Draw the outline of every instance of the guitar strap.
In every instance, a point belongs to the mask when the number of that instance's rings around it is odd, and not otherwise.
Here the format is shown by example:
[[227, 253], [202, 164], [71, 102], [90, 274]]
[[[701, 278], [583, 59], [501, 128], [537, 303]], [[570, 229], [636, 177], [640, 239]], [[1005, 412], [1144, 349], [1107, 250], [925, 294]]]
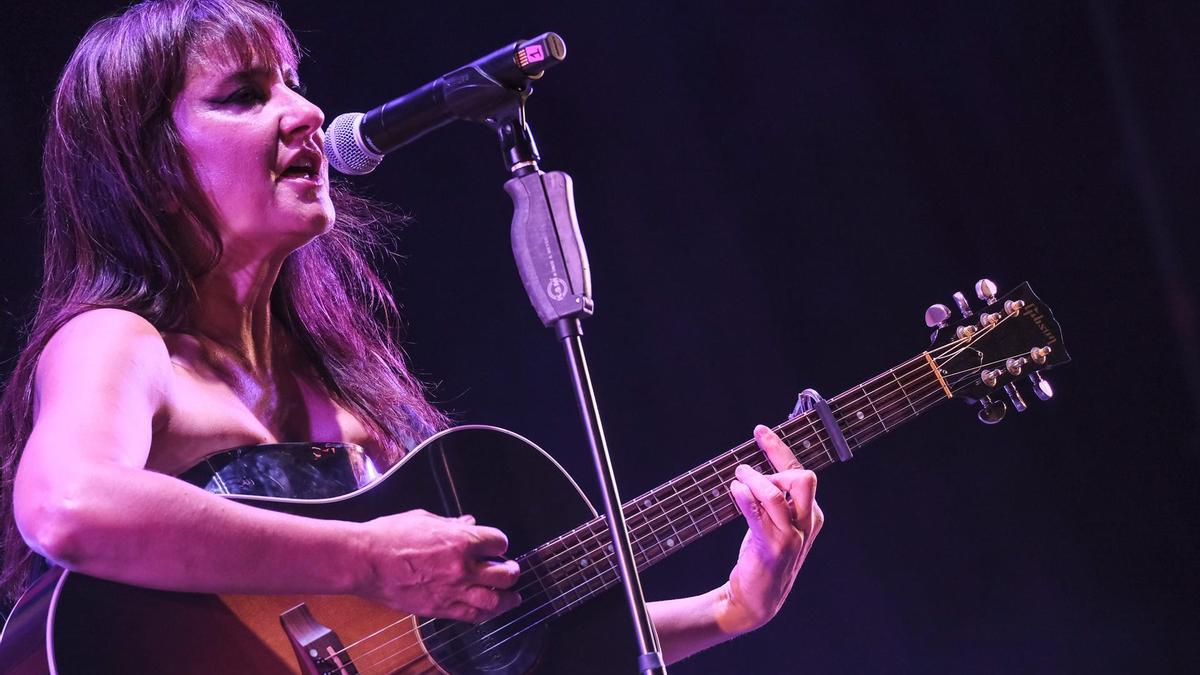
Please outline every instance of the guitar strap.
[[789, 418], [794, 418], [812, 410], [816, 411], [828, 435], [836, 453], [839, 462], [846, 462], [853, 457], [841, 429], [833, 415], [829, 404], [816, 390], [809, 388], [800, 393], [796, 404]]

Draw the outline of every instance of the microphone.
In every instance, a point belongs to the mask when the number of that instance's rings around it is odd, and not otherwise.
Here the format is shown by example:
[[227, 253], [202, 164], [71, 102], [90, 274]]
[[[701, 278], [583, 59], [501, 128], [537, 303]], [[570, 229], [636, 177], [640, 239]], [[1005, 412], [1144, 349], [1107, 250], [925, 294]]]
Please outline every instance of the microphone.
[[361, 175], [373, 171], [387, 154], [455, 120], [484, 121], [500, 106], [528, 93], [531, 80], [539, 79], [547, 69], [563, 61], [566, 55], [565, 43], [556, 33], [548, 32], [535, 38], [510, 44], [366, 113], [347, 113], [334, 118], [326, 131], [324, 149], [330, 165], [342, 174]]

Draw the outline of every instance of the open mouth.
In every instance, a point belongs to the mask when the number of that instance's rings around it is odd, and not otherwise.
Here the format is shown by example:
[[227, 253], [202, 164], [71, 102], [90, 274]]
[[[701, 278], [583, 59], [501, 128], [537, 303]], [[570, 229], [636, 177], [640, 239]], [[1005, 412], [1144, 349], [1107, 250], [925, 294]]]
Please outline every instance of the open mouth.
[[288, 179], [302, 179], [317, 182], [320, 180], [320, 167], [321, 161], [319, 157], [309, 152], [303, 152], [290, 162], [288, 166], [281, 171], [279, 175], [279, 180]]
[[280, 179], [295, 178], [299, 178], [317, 181], [319, 175], [315, 168], [311, 166], [295, 165], [284, 170], [280, 175]]

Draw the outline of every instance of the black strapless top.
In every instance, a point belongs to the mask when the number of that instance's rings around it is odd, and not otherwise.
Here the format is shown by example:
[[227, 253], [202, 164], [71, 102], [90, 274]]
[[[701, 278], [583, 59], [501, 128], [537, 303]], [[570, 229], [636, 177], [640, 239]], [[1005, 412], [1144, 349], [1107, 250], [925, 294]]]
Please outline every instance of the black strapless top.
[[244, 446], [217, 452], [177, 477], [215, 494], [250, 495], [302, 499], [317, 499], [341, 496], [365, 486], [377, 478], [379, 474], [361, 446], [350, 443], [315, 442], [311, 443], [292, 442]]
[[[290, 442], [239, 447], [215, 453], [176, 477], [215, 494], [247, 495], [301, 499], [317, 499], [335, 497], [347, 494], [373, 482], [380, 475], [361, 446], [350, 443], [316, 442]], [[31, 582], [51, 566], [42, 556], [35, 556], [28, 577]]]

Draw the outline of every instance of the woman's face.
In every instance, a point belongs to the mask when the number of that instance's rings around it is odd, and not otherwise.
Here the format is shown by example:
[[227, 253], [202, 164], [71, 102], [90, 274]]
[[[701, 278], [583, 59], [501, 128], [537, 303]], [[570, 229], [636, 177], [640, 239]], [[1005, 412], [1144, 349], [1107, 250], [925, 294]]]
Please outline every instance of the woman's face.
[[265, 257], [276, 251], [292, 251], [326, 230], [334, 220], [334, 209], [329, 195], [328, 170], [322, 148], [323, 112], [301, 95], [297, 76], [290, 66], [259, 66], [245, 69], [234, 59], [192, 57], [184, 87], [173, 104], [172, 115], [202, 189], [218, 214], [217, 228], [226, 252]]

